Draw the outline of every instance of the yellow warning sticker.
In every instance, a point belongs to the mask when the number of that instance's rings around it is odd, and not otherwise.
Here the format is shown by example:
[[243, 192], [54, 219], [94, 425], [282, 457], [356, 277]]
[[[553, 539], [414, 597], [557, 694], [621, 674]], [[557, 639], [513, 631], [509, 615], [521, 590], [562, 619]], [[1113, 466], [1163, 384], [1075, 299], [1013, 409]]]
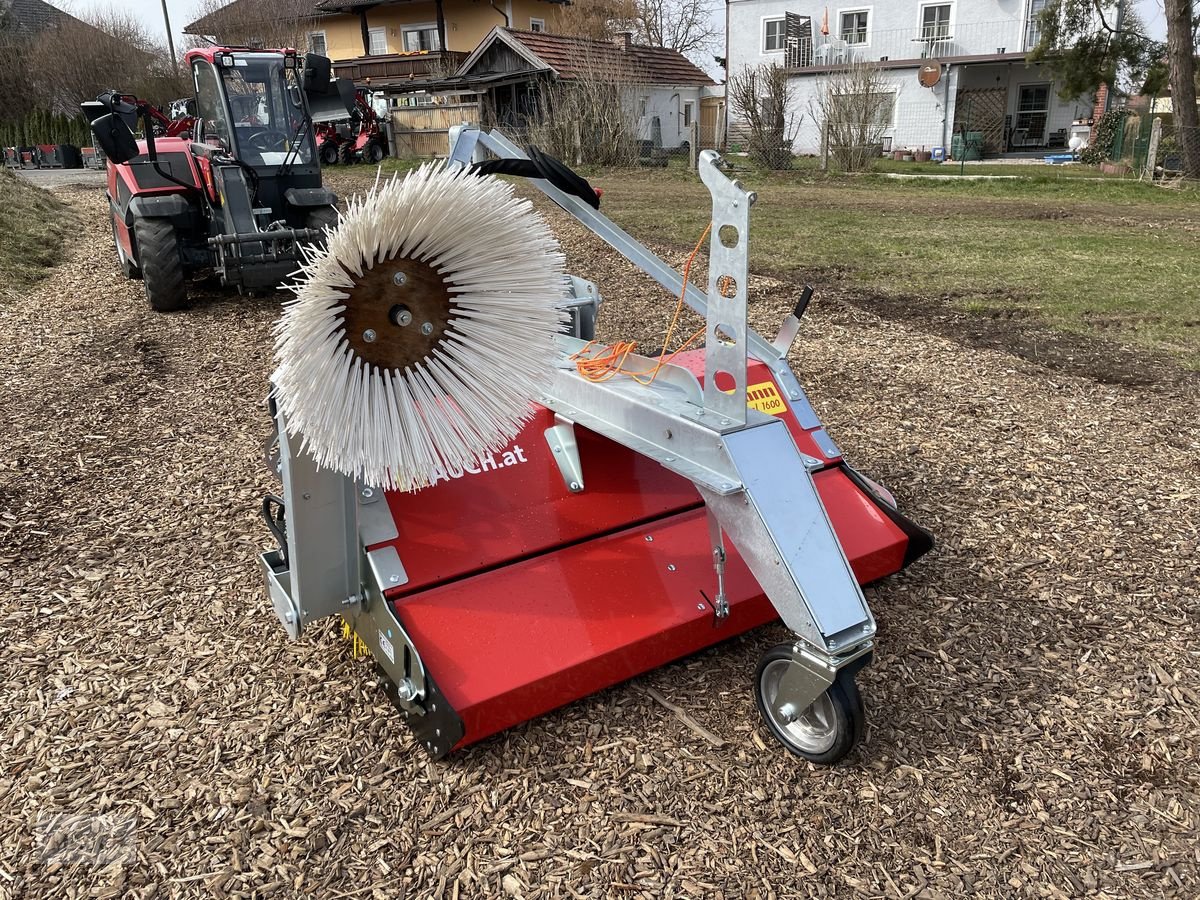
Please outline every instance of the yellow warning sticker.
[[774, 382], [769, 381], [748, 386], [746, 393], [748, 406], [762, 412], [773, 415], [780, 415], [787, 412], [787, 407]]

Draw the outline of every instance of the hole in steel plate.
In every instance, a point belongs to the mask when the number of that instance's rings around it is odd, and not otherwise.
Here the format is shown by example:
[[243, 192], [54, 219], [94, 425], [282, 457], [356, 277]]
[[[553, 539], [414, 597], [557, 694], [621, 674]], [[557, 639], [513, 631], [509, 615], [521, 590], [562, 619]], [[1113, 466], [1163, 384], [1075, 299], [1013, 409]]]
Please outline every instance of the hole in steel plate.
[[734, 346], [737, 342], [737, 332], [732, 326], [725, 324], [719, 324], [714, 327], [714, 336], [719, 343], [728, 346]]
[[717, 389], [725, 393], [733, 392], [737, 387], [737, 380], [731, 373], [724, 371], [718, 371], [714, 376], [714, 384]]
[[739, 231], [735, 226], [726, 224], [720, 227], [718, 235], [721, 244], [727, 248], [732, 248], [736, 247], [739, 241]]
[[738, 283], [735, 278], [729, 275], [721, 275], [717, 281], [717, 288], [720, 295], [724, 298], [731, 298], [735, 297], [738, 291]]

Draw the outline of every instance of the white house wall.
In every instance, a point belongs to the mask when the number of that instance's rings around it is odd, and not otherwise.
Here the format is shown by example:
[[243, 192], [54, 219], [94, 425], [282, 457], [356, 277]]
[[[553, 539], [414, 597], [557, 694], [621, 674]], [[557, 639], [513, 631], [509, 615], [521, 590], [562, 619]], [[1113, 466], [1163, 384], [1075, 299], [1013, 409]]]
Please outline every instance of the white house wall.
[[[883, 54], [891, 61], [920, 56], [921, 43], [911, 39], [920, 33], [922, 0], [837, 0], [825, 6], [811, 0], [728, 0], [727, 62], [730, 82], [744, 69], [764, 63], [785, 64], [784, 51], [766, 52], [763, 47], [764, 22], [791, 12], [810, 17], [817, 46], [825, 40], [819, 33], [823, 11], [828, 8], [831, 37], [837, 38], [841, 12], [869, 9], [867, 44], [853, 46], [854, 58], [878, 61]], [[1007, 88], [1007, 113], [1015, 122], [1020, 84], [1053, 82], [1041, 68], [1020, 61], [948, 66], [940, 83], [930, 90], [917, 82], [917, 68], [885, 69], [880, 73], [896, 97], [893, 120], [884, 133], [896, 148], [950, 148], [958, 90], [1003, 86]], [[991, 55], [1025, 50], [1031, 0], [951, 0], [951, 55]], [[794, 96], [789, 110], [801, 124], [794, 145], [796, 153], [819, 153], [820, 139], [816, 102], [828, 76], [799, 72], [791, 78]], [[1046, 135], [1070, 126], [1072, 119], [1091, 114], [1089, 99], [1060, 100], [1052, 83]], [[730, 109], [730, 140], [737, 141], [739, 113]], [[1000, 70], [1004, 76], [1000, 85], [994, 80]]]
[[627, 102], [633, 103], [635, 116], [641, 98], [646, 98], [646, 114], [638, 119], [638, 138], [645, 140], [651, 140], [653, 118], [658, 117], [661, 127], [663, 149], [676, 149], [690, 139], [689, 129], [683, 127], [683, 103], [691, 102], [694, 120], [699, 118], [699, 103], [702, 87], [695, 85], [672, 86], [652, 85], [631, 89]]
[[[953, 124], [956, 71], [932, 89], [921, 86], [917, 79], [918, 68], [881, 71], [883, 90], [895, 94], [892, 121], [882, 133], [884, 137], [890, 137], [893, 147], [935, 148], [948, 145]], [[816, 155], [820, 150], [820, 99], [827, 89], [830, 76], [826, 75], [796, 76], [790, 80], [794, 95], [790, 108], [794, 122], [801, 122], [793, 147], [796, 153]]]

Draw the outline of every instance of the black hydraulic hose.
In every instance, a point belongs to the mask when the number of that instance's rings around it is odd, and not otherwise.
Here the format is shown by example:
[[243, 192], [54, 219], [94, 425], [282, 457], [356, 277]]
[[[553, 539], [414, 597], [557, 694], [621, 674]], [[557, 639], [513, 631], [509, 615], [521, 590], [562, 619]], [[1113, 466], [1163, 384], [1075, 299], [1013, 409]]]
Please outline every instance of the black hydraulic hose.
[[575, 196], [597, 210], [600, 205], [600, 197], [586, 180], [560, 161], [530, 145], [527, 149], [529, 159], [494, 159], [475, 164], [469, 170], [480, 175], [496, 174], [545, 179], [565, 193]]

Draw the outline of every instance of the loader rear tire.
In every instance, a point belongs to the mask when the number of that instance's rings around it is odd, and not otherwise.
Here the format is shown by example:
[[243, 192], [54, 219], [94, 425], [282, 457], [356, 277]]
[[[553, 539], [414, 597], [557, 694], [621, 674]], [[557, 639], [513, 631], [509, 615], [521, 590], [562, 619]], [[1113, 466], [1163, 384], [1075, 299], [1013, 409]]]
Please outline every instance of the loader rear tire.
[[187, 292], [182, 262], [175, 230], [169, 221], [161, 219], [139, 219], [133, 224], [147, 299], [154, 310], [161, 312], [175, 311], [185, 307], [187, 299]]
[[138, 267], [126, 254], [118, 239], [115, 212], [110, 221], [111, 226], [113, 243], [118, 260], [118, 263], [123, 275], [128, 279], [141, 279], [141, 273]]
[[338, 147], [339, 163], [346, 165], [350, 165], [356, 162], [357, 158], [354, 143], [353, 141], [347, 141]]
[[831, 686], [808, 707], [797, 714], [784, 715], [775, 701], [782, 673], [792, 662], [792, 644], [784, 643], [771, 648], [761, 656], [755, 675], [754, 690], [757, 705], [765, 723], [772, 734], [789, 752], [818, 765], [832, 765], [844, 758], [862, 739], [865, 728], [865, 715], [862, 702], [852, 672], [840, 671]]
[[377, 164], [381, 162], [385, 156], [385, 149], [382, 143], [378, 141], [372, 141], [364, 148], [363, 155], [366, 161], [372, 164]]

